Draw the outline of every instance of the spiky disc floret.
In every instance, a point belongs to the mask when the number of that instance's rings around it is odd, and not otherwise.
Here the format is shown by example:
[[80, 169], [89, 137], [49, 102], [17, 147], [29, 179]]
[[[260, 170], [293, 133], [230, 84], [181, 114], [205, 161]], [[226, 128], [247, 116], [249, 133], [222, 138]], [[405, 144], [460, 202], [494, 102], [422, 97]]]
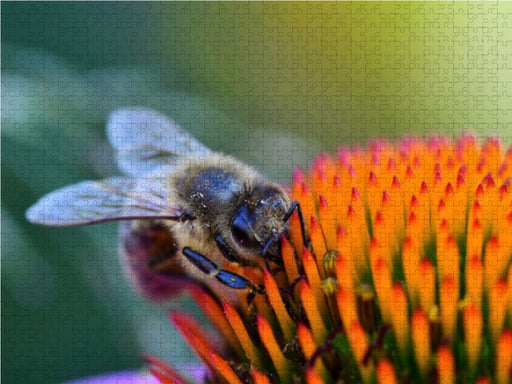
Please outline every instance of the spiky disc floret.
[[[441, 138], [428, 141], [408, 139], [396, 145], [381, 141], [372, 143], [367, 150], [340, 150], [336, 157], [320, 155], [308, 173], [298, 170], [293, 174], [292, 197], [301, 203], [309, 238], [304, 244], [297, 214], [291, 215], [289, 236], [282, 238], [281, 248], [284, 268], [258, 273], [243, 270], [264, 293], [241, 291], [238, 303], [219, 302], [222, 292], [213, 293], [194, 289], [193, 296], [225, 342], [213, 344], [197, 324], [175, 313], [170, 317], [208, 368], [207, 382], [265, 383], [430, 382], [450, 383], [483, 382], [509, 383], [512, 377], [512, 185], [512, 148], [503, 155], [499, 141], [490, 138], [480, 147], [472, 136], [462, 136], [454, 142]], [[166, 371], [159, 366], [158, 374], [164, 383]]]

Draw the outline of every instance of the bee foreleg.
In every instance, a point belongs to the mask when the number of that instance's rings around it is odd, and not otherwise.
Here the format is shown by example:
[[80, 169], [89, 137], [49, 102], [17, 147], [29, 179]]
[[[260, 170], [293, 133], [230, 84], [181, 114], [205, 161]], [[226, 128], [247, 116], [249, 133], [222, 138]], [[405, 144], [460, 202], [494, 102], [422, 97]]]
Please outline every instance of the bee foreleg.
[[307, 244], [307, 237], [306, 233], [304, 220], [302, 210], [300, 206], [300, 202], [296, 200], [297, 201], [294, 201], [289, 209], [285, 215], [283, 219], [283, 223], [286, 223], [290, 218], [293, 213], [293, 212], [296, 208], [298, 214], [301, 227], [301, 231], [304, 245], [305, 244]]
[[226, 259], [231, 262], [239, 262], [240, 258], [236, 252], [230, 247], [227, 244], [224, 240], [219, 234], [215, 239], [217, 246], [219, 250]]
[[192, 250], [186, 246], [182, 251], [183, 255], [185, 255], [188, 260], [204, 273], [210, 275], [214, 273], [219, 270], [218, 266], [213, 262], [201, 254]]
[[204, 273], [214, 276], [221, 283], [231, 288], [238, 289], [254, 288], [255, 286], [247, 279], [235, 273], [221, 269], [213, 262], [201, 254], [192, 250], [186, 246], [182, 251], [182, 252], [187, 259]]
[[168, 219], [174, 221], [181, 222], [185, 222], [187, 221], [196, 219], [196, 216], [192, 212], [187, 210], [183, 210], [183, 212], [178, 216], [169, 217]]
[[239, 275], [225, 270], [220, 269], [216, 275], [217, 280], [226, 285], [232, 288], [239, 289], [243, 289], [253, 287], [253, 285], [250, 281]]

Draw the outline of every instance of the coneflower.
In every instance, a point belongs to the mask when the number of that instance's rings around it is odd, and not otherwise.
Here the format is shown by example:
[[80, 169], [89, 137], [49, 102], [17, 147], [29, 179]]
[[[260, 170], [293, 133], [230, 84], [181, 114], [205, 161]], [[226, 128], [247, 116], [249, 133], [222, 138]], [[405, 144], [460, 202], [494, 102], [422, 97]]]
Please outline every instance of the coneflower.
[[[489, 139], [480, 147], [472, 136], [463, 136], [454, 141], [442, 138], [429, 140], [407, 139], [396, 145], [381, 141], [359, 150], [341, 149], [334, 158], [323, 154], [313, 164], [308, 173], [298, 170], [293, 174], [292, 199], [300, 202], [306, 223], [308, 237], [304, 243], [297, 213], [291, 217], [289, 236], [281, 238], [282, 267], [272, 264], [272, 270], [258, 270], [232, 266], [233, 270], [251, 279], [261, 289], [239, 291], [239, 301], [232, 303], [221, 299], [222, 293], [193, 288], [192, 295], [222, 339], [214, 338], [187, 314], [171, 313], [169, 317], [206, 366], [205, 382], [212, 383], [401, 383], [510, 383], [512, 379], [512, 193], [512, 147], [504, 155], [497, 139]], [[182, 375], [154, 358], [148, 358], [151, 370], [162, 383], [187, 383]]]

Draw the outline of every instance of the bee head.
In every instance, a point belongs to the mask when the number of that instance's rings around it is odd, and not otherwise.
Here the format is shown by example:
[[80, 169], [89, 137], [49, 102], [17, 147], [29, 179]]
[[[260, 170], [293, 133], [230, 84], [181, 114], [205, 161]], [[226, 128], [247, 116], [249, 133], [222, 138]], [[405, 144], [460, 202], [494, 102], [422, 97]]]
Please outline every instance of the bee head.
[[[233, 240], [237, 246], [244, 250], [244, 254], [250, 254], [256, 256], [260, 256], [270, 239], [281, 233], [285, 230], [283, 219], [290, 205], [287, 195], [281, 190], [272, 186], [262, 186], [254, 189], [250, 196], [234, 213], [229, 224], [230, 230]], [[278, 244], [275, 242], [268, 247], [267, 253], [277, 256], [278, 250]]]

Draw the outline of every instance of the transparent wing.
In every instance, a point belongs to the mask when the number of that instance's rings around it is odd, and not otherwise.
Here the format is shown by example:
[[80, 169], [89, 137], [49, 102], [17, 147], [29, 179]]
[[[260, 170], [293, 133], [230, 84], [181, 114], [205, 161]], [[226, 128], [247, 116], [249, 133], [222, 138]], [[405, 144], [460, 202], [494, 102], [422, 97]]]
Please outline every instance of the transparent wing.
[[110, 115], [107, 126], [107, 134], [112, 145], [116, 151], [119, 168], [128, 175], [139, 177], [163, 165], [176, 165], [183, 161], [188, 161], [189, 156], [205, 156], [211, 152], [209, 149], [196, 140], [188, 133], [167, 117], [153, 110], [134, 107], [115, 111]]
[[146, 219], [160, 219], [177, 220], [184, 211], [170, 204], [169, 196], [165, 194], [164, 189], [159, 187], [159, 183], [153, 181], [144, 186], [142, 193], [135, 190], [136, 180], [127, 178], [118, 177], [97, 181], [86, 181], [65, 187], [50, 193], [43, 197], [35, 204], [27, 210], [26, 215], [27, 219], [34, 223], [52, 226], [69, 226], [91, 224], [117, 220]]

